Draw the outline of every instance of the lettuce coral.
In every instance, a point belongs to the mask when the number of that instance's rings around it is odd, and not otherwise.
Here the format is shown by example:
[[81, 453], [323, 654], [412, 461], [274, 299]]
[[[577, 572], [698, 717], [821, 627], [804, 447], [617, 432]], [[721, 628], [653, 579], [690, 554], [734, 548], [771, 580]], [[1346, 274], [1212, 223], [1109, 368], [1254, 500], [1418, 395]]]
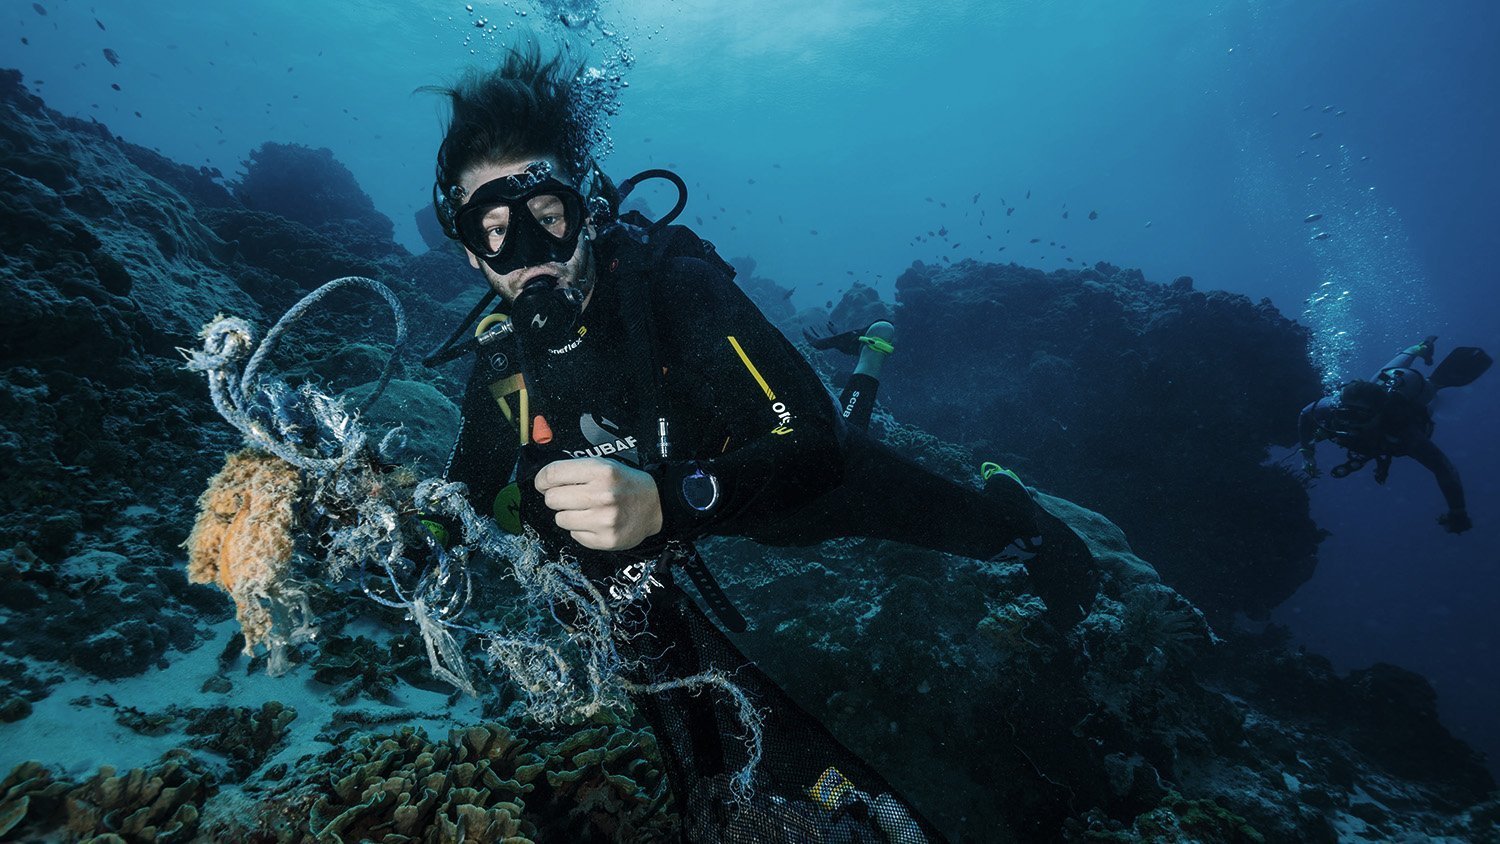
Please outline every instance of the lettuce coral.
[[202, 806], [212, 789], [212, 779], [185, 750], [171, 750], [155, 763], [119, 774], [110, 766], [101, 767], [96, 775], [80, 785], [53, 779], [51, 772], [37, 761], [20, 764], [0, 783], [0, 836], [7, 836], [25, 827], [33, 833], [65, 826], [69, 840], [105, 842], [160, 842], [193, 840], [198, 830]]

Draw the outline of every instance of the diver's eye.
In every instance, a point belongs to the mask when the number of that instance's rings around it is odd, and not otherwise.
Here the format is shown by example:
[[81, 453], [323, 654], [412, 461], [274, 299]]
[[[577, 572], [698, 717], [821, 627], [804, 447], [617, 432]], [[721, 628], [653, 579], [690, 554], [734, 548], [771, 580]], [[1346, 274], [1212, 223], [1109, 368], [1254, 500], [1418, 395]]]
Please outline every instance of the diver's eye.
[[507, 229], [505, 225], [496, 225], [485, 228], [485, 239], [490, 254], [498, 254], [504, 242]]
[[554, 195], [541, 195], [528, 200], [528, 208], [535, 220], [552, 236], [558, 238], [563, 238], [569, 235], [569, 226], [566, 216], [566, 206], [560, 198]]

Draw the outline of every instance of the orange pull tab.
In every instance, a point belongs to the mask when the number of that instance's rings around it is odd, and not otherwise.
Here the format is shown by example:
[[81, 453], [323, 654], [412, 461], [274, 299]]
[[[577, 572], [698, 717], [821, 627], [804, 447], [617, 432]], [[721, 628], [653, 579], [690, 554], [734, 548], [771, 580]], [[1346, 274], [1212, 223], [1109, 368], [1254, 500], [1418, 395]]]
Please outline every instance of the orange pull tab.
[[548, 423], [542, 415], [538, 414], [534, 418], [532, 426], [532, 434], [531, 438], [533, 442], [544, 445], [550, 443], [553, 438], [553, 434]]

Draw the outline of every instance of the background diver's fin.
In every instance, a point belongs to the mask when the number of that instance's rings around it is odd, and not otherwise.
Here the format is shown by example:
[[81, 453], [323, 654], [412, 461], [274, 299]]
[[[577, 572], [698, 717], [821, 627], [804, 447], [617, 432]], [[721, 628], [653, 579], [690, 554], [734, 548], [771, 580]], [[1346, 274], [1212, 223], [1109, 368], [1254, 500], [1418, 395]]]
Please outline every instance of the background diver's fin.
[[1466, 386], [1474, 381], [1487, 371], [1493, 362], [1491, 357], [1481, 349], [1476, 347], [1457, 347], [1450, 352], [1428, 377], [1430, 382], [1437, 388]]

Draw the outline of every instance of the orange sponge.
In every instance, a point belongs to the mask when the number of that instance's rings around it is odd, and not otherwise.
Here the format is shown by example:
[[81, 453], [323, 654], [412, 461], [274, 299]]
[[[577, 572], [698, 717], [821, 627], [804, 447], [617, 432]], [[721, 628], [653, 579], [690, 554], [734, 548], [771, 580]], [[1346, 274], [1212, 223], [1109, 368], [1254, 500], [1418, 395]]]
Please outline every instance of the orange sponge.
[[194, 583], [218, 583], [235, 601], [237, 617], [244, 632], [247, 655], [256, 644], [267, 643], [276, 621], [275, 605], [293, 555], [296, 524], [296, 506], [303, 486], [297, 469], [276, 456], [251, 448], [230, 454], [198, 501], [199, 511], [193, 530], [184, 546], [189, 551], [188, 577]]

